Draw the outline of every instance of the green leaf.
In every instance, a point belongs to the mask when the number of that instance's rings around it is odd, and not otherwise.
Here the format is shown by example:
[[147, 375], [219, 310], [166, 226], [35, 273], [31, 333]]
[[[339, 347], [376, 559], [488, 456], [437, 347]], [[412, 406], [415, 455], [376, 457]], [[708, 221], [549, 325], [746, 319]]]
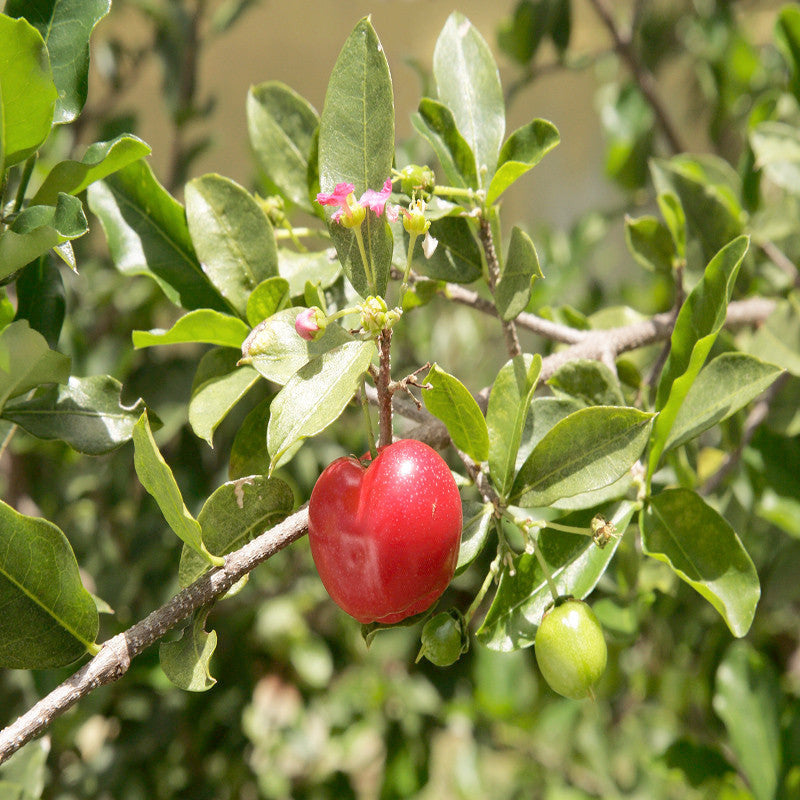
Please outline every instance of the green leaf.
[[635, 219], [626, 216], [625, 223], [625, 234], [627, 246], [637, 263], [646, 269], [671, 275], [673, 263], [676, 257], [676, 252], [673, 238], [665, 224], [655, 217], [645, 216]]
[[625, 402], [618, 377], [604, 363], [586, 359], [576, 359], [560, 366], [547, 382], [557, 397], [574, 398], [587, 406], [597, 405], [616, 406], [624, 406]]
[[348, 341], [353, 341], [353, 337], [337, 324], [329, 324], [320, 338], [313, 341], [304, 340], [296, 333], [295, 324], [296, 317], [305, 310], [301, 307], [292, 307], [276, 313], [255, 327], [242, 345], [242, 355], [241, 364], [251, 364], [264, 378], [283, 385], [302, 367], [312, 359]]
[[710, 602], [723, 618], [733, 634], [738, 637], [744, 636], [750, 628], [760, 594], [759, 580], [753, 563], [735, 532], [723, 518], [694, 492], [686, 489], [668, 489], [653, 497], [640, 517], [643, 551], [658, 560], [668, 564], [677, 575]]
[[513, 358], [502, 367], [493, 384], [489, 398], [486, 418], [489, 440], [488, 462], [493, 484], [500, 495], [505, 498], [512, 485], [516, 471], [516, 460], [523, 433], [541, 368], [541, 355], [522, 354]]
[[296, 252], [284, 249], [279, 250], [279, 274], [288, 281], [290, 296], [302, 295], [307, 281], [320, 283], [323, 288], [332, 285], [341, 273], [341, 266], [336, 256], [336, 251], [332, 248], [324, 251], [310, 252]]
[[[537, 628], [544, 612], [553, 600], [546, 578], [535, 555], [524, 553], [513, 559], [513, 568], [503, 570], [496, 594], [484, 620], [476, 635], [479, 641], [492, 650], [507, 652], [533, 645]], [[625, 500], [608, 520], [615, 525], [618, 535], [603, 549], [595, 545], [591, 537], [547, 529], [542, 530], [538, 539], [538, 546], [561, 596], [571, 595], [580, 600], [591, 593], [605, 571], [613, 556], [636, 508], [635, 504]]]
[[277, 275], [278, 267], [277, 249], [272, 228], [263, 210], [251, 195], [234, 181], [211, 173], [190, 181], [185, 188], [186, 215], [190, 235], [203, 270], [212, 284], [244, 319], [250, 293], [264, 280]]
[[779, 715], [781, 704], [781, 692], [778, 677], [769, 661], [746, 642], [734, 642], [727, 650], [717, 669], [713, 702], [714, 709], [723, 721], [728, 732], [730, 745], [757, 800], [774, 800], [781, 773], [781, 726]]
[[282, 455], [294, 445], [304, 439], [319, 433], [338, 418], [358, 388], [375, 352], [375, 344], [370, 341], [348, 341], [314, 358], [293, 375], [271, 403], [267, 435], [267, 444], [271, 459], [270, 470], [274, 469]]
[[143, 412], [144, 404], [140, 398], [130, 407], [121, 402], [122, 385], [114, 377], [98, 375], [85, 378], [71, 377], [66, 385], [41, 388], [29, 399], [21, 399], [8, 403], [2, 413], [2, 417], [19, 425], [31, 434], [41, 439], [65, 441], [77, 451], [91, 455], [97, 455], [109, 452], [131, 439], [134, 425]]
[[8, 325], [0, 331], [0, 411], [9, 399], [24, 394], [42, 384], [49, 383], [64, 383], [68, 380], [70, 372], [70, 358], [51, 349], [42, 335], [30, 328], [26, 320], [18, 320]]
[[66, 303], [64, 287], [60, 269], [46, 254], [28, 264], [19, 274], [15, 284], [17, 299], [17, 308], [15, 319], [26, 319], [32, 328], [42, 334], [51, 348], [57, 347], [66, 311]]
[[496, 63], [486, 42], [465, 16], [455, 11], [449, 17], [437, 40], [433, 57], [433, 70], [439, 100], [452, 111], [457, 126], [474, 153], [482, 187], [488, 186], [497, 166], [498, 156], [505, 131], [505, 104]]
[[480, 277], [482, 273], [481, 251], [466, 219], [458, 217], [445, 217], [431, 223], [430, 234], [438, 240], [438, 245], [430, 259], [421, 259], [415, 262], [421, 273], [432, 279], [457, 283], [471, 283]]
[[[380, 190], [390, 174], [394, 155], [394, 107], [391, 77], [382, 46], [368, 18], [364, 18], [355, 27], [342, 48], [330, 77], [320, 124], [318, 157], [320, 185], [322, 192], [331, 192], [338, 183], [344, 182], [354, 184], [356, 197], [360, 197], [366, 189]], [[368, 210], [362, 229], [365, 246], [377, 284], [375, 291], [370, 290], [354, 233], [335, 222], [330, 224], [331, 234], [345, 272], [356, 290], [364, 296], [374, 293], [383, 295], [386, 290], [391, 262], [391, 237], [385, 221]]]
[[46, 43], [58, 96], [55, 111], [55, 122], [59, 124], [73, 121], [81, 112], [87, 98], [89, 63], [89, 40], [95, 26], [110, 10], [111, 0], [21, 0], [10, 0], [6, 4], [5, 13], [11, 16], [23, 16], [38, 29]]
[[133, 346], [138, 349], [153, 346], [192, 342], [204, 343], [239, 349], [249, 332], [248, 326], [239, 318], [210, 309], [198, 309], [181, 316], [169, 330], [155, 329], [148, 331], [135, 330], [132, 334]]
[[42, 669], [67, 665], [92, 649], [100, 625], [94, 600], [82, 585], [75, 556], [63, 532], [47, 520], [22, 515], [0, 500], [0, 606], [3, 610], [0, 620], [0, 667], [12, 669]]
[[518, 506], [545, 506], [558, 500], [609, 485], [625, 474], [638, 459], [648, 439], [653, 415], [634, 408], [622, 407], [593, 406], [576, 411], [560, 421], [539, 441], [518, 473], [511, 491], [511, 497]]
[[250, 88], [246, 103], [249, 138], [259, 166], [270, 180], [285, 197], [308, 211], [314, 211], [309, 198], [308, 177], [309, 162], [315, 133], [319, 124], [319, 117], [311, 105], [291, 88], [277, 81], [269, 81]]
[[678, 196], [671, 192], [663, 192], [657, 195], [657, 202], [665, 223], [670, 233], [678, 259], [682, 260], [686, 259], [686, 245], [687, 225], [686, 216]]
[[665, 446], [666, 450], [679, 446], [730, 416], [753, 400], [774, 382], [784, 371], [774, 364], [766, 363], [743, 353], [724, 353], [713, 360], [702, 369], [689, 391], [676, 417]]
[[494, 506], [490, 503], [479, 503], [472, 501], [463, 501], [462, 510], [463, 525], [456, 573], [460, 574], [469, 566], [480, 553], [485, 545], [493, 528], [494, 514]]
[[266, 443], [266, 434], [269, 418], [269, 406], [272, 398], [267, 398], [250, 411], [237, 431], [231, 449], [228, 472], [230, 480], [235, 480], [252, 475], [267, 474], [270, 461]]
[[202, 269], [191, 241], [183, 207], [159, 184], [146, 162], [140, 160], [130, 164], [104, 180], [92, 184], [88, 189], [88, 206], [100, 218], [112, 257], [118, 269], [127, 275], [146, 274], [156, 281], [170, 301], [188, 310], [209, 308], [229, 313], [232, 309], [212, 285]]
[[0, 235], [0, 279], [5, 278], [58, 245], [86, 234], [88, 227], [81, 202], [77, 199], [63, 193], [59, 195], [55, 206], [29, 206], [17, 216], [11, 226]]
[[510, 244], [501, 275], [494, 292], [496, 306], [502, 319], [507, 321], [513, 319], [526, 308], [530, 299], [532, 284], [536, 278], [542, 278], [538, 257], [533, 243], [528, 235], [515, 225], [512, 229]]
[[780, 9], [775, 24], [775, 41], [787, 60], [791, 74], [790, 88], [796, 98], [800, 100], [800, 10], [795, 5], [789, 4]]
[[775, 121], [765, 121], [754, 127], [749, 134], [750, 145], [755, 156], [754, 168], [763, 170], [765, 175], [775, 184], [795, 194], [800, 193], [800, 137], [794, 127], [786, 123]]
[[2, 134], [0, 138], [0, 169], [6, 169], [24, 160], [36, 151], [49, 135], [53, 122], [53, 115], [58, 93], [53, 77], [46, 46], [39, 32], [25, 19], [16, 19], [0, 13], [0, 40], [4, 43], [0, 53], [0, 119], [2, 123]]
[[489, 437], [486, 421], [474, 397], [460, 381], [434, 364], [423, 382], [429, 384], [432, 388], [424, 390], [422, 395], [425, 406], [430, 412], [444, 423], [455, 446], [466, 453], [477, 462], [487, 461], [489, 453]]
[[656, 159], [651, 162], [652, 177], [659, 194], [672, 194], [678, 198], [684, 212], [687, 232], [697, 248], [697, 256], [693, 258], [691, 248], [687, 252], [688, 266], [701, 268], [722, 248], [742, 233], [744, 213], [739, 199], [740, 189], [737, 176], [728, 163], [714, 157], [691, 157], [683, 154], [666, 161]]
[[122, 134], [114, 139], [89, 145], [81, 161], [67, 160], [58, 163], [52, 168], [31, 200], [31, 205], [39, 204], [43, 205], [54, 204], [61, 192], [71, 195], [77, 195], [91, 184], [150, 154], [150, 146], [132, 134]]
[[533, 399], [528, 416], [526, 417], [515, 466], [516, 472], [520, 469], [530, 455], [533, 449], [550, 430], [560, 421], [583, 407], [582, 403], [572, 398], [539, 397]]
[[213, 434], [220, 423], [234, 406], [258, 380], [258, 373], [249, 366], [237, 366], [238, 352], [227, 348], [219, 348], [206, 353], [201, 360], [194, 378], [188, 412], [189, 422], [195, 434], [213, 447]]
[[159, 646], [159, 657], [161, 666], [165, 674], [173, 684], [184, 690], [198, 692], [206, 691], [213, 687], [217, 680], [211, 675], [209, 664], [217, 643], [217, 631], [205, 632], [205, 624], [210, 608], [206, 607], [194, 613], [191, 623], [183, 630], [180, 640], [168, 642], [161, 642]]
[[134, 456], [134, 464], [137, 475], [142, 485], [157, 503], [167, 523], [180, 539], [199, 553], [212, 565], [221, 565], [225, 561], [210, 554], [202, 541], [200, 525], [189, 512], [185, 505], [171, 469], [167, 465], [158, 449], [152, 434], [146, 410], [133, 427]]
[[[293, 508], [294, 496], [290, 487], [281, 480], [260, 475], [251, 475], [225, 483], [216, 489], [206, 501], [197, 518], [203, 532], [203, 540], [210, 552], [217, 556], [223, 556], [238, 549], [282, 520]], [[182, 587], [188, 586], [204, 574], [211, 566], [189, 547], [184, 546], [179, 567], [179, 580]]]
[[498, 46], [507, 54], [522, 66], [527, 65], [536, 53], [545, 35], [548, 31], [550, 20], [550, 3], [546, 0], [524, 0], [515, 4], [512, 16], [501, 21], [497, 34]]
[[778, 301], [774, 310], [752, 336], [744, 341], [743, 348], [749, 353], [764, 360], [782, 367], [796, 377], [800, 377], [800, 295], [792, 292], [787, 299]]
[[649, 479], [655, 471], [675, 420], [690, 388], [701, 369], [726, 318], [726, 312], [738, 271], [749, 245], [749, 237], [741, 236], [729, 243], [710, 261], [701, 280], [690, 293], [680, 310], [671, 337], [670, 352], [660, 378], [656, 398], [656, 410], [660, 412], [653, 427], [647, 473]]
[[46, 765], [51, 746], [48, 737], [43, 737], [33, 741], [15, 753], [0, 766], [0, 796], [6, 797], [10, 800], [40, 800], [43, 794], [48, 772]]
[[416, 129], [430, 144], [437, 156], [448, 179], [454, 186], [478, 189], [479, 185], [475, 156], [471, 148], [459, 130], [452, 112], [446, 105], [429, 98], [424, 98], [420, 101], [418, 114], [412, 118]]
[[248, 299], [246, 313], [248, 322], [252, 328], [289, 305], [291, 300], [290, 295], [289, 282], [283, 277], [271, 277], [261, 282], [253, 291]]
[[551, 122], [541, 119], [534, 119], [533, 121], [513, 132], [503, 145], [499, 154], [497, 170], [490, 183], [487, 196], [487, 204], [493, 204], [507, 188], [540, 162], [542, 158], [560, 142], [560, 135], [557, 129]]

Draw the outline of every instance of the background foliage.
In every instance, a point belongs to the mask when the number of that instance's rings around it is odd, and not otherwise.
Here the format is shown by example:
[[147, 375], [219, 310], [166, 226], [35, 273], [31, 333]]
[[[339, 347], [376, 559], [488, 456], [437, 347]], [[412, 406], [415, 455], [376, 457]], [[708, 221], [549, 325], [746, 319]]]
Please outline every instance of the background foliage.
[[[248, 588], [213, 609], [216, 641], [208, 693], [181, 692], [170, 683], [155, 647], [139, 656], [122, 682], [97, 690], [0, 769], [0, 792], [16, 798], [782, 798], [800, 797], [798, 563], [798, 341], [796, 295], [800, 9], [770, 8], [768, 25], [752, 26], [757, 3], [637, 3], [588, 48], [572, 39], [584, 19], [601, 20], [605, 6], [563, 0], [520, 2], [481, 33], [503, 66], [503, 86], [510, 109], [537, 79], [585, 70], [597, 77], [597, 112], [590, 124], [603, 143], [610, 201], [563, 227], [525, 218], [545, 280], [534, 281], [527, 309], [580, 330], [671, 309], [675, 259], [685, 258], [687, 290], [721, 246], [747, 232], [753, 238], [735, 288], [736, 252], [719, 267], [722, 294], [787, 297], [775, 316], [747, 341], [747, 350], [788, 369], [768, 416], [753, 427], [746, 408], [683, 449], [698, 415], [659, 391], [655, 405], [689, 417], [666, 444], [668, 484], [642, 523], [643, 547], [666, 557], [642, 560], [633, 528], [619, 544], [591, 599], [611, 651], [596, 704], [558, 699], [539, 678], [531, 649], [497, 652], [520, 627], [489, 616], [473, 647], [451, 668], [437, 668], [416, 658], [419, 630], [400, 628], [376, 636], [367, 650], [358, 627], [327, 600], [303, 540], [252, 572]], [[0, 55], [0, 87], [21, 75], [40, 114], [5, 116], [6, 201], [25, 198], [29, 219], [12, 223], [0, 248], [9, 281], [2, 306], [1, 348], [33, 370], [3, 389], [2, 527], [43, 516], [66, 534], [81, 572], [64, 553], [64, 581], [82, 580], [98, 603], [81, 607], [86, 642], [100, 641], [147, 615], [191, 572], [192, 516], [203, 518], [203, 502], [230, 477], [266, 472], [265, 405], [277, 391], [253, 369], [233, 371], [220, 347], [240, 340], [247, 327], [212, 322], [217, 338], [199, 346], [197, 329], [160, 348], [147, 338], [154, 329], [169, 330], [183, 308], [235, 312], [252, 326], [263, 316], [224, 272], [230, 253], [215, 252], [215, 203], [239, 203], [237, 218], [258, 225], [246, 198], [223, 176], [200, 175], [198, 160], [211, 142], [195, 133], [198, 120], [228, 127], [200, 91], [196, 79], [206, 46], [248, 21], [250, 1], [115, 3], [111, 14], [136, 14], [149, 37], [141, 48], [97, 30], [90, 41], [103, 69], [86, 97], [89, 37], [108, 3], [5, 3], [0, 39], [25, 15], [41, 37], [25, 29], [28, 63], [18, 53]], [[761, 582], [761, 600], [748, 635], [740, 587], [720, 614], [662, 561], [670, 559], [659, 548], [658, 513], [673, 503], [690, 510], [689, 523], [705, 526], [695, 491], [716, 475], [717, 537], [734, 529], [745, 543]], [[397, 328], [395, 374], [434, 359], [474, 391], [492, 382], [507, 356], [498, 322], [439, 299], [414, 311], [414, 324]], [[136, 136], [136, 110], [124, 106], [124, 93], [140, 69], [159, 58], [164, 70], [163, 111], [172, 131], [163, 192], [140, 157], [150, 149]], [[63, 442], [64, 430], [33, 429], [26, 393], [41, 382], [35, 367], [81, 380], [62, 395], [36, 394], [43, 407], [78, 408], [85, 397], [117, 424], [79, 431], [78, 441]], [[321, 468], [341, 454], [364, 448], [357, 410], [305, 447], [279, 472], [299, 502], [306, 500]], [[127, 223], [155, 230], [179, 231], [185, 204], [191, 220], [201, 220], [190, 239], [175, 232], [158, 250], [146, 254], [155, 281], [135, 276], [143, 265], [114, 233], [113, 215], [146, 203], [148, 214]], [[4, 669], [0, 674], [1, 723], [9, 722], [68, 675], [71, 669]], [[458, 576], [446, 599], [465, 609], [477, 592], [494, 554], [484, 551]], [[202, 280], [180, 283], [168, 270], [177, 261], [190, 269], [202, 251], [202, 261], [220, 265], [222, 295]], [[659, 348], [627, 354], [618, 364], [628, 401]], [[187, 509], [171, 522], [185, 543], [183, 555], [158, 506], [176, 508], [153, 444], [170, 467]], [[674, 342], [666, 374], [681, 378], [697, 341]], [[218, 392], [203, 393], [228, 375], [242, 381], [223, 390], [240, 401], [227, 416], [211, 402]], [[248, 188], [271, 194], [275, 165], [254, 160]], [[515, 578], [533, 574], [533, 559], [527, 553], [505, 574], [500, 597], [513, 597]], [[272, 251], [236, 254], [261, 269], [254, 282], [278, 276]], [[320, 140], [322, 180], [336, 181], [337, 142]], [[252, 130], [274, 87], [260, 83], [246, 99]], [[317, 112], [299, 96], [292, 101], [301, 138], [316, 125]], [[64, 8], [78, 9], [79, 23], [64, 42], [51, 24]], [[712, 389], [743, 379], [728, 358], [707, 378]], [[413, 128], [430, 132], [443, 112], [431, 101], [414, 116]], [[397, 144], [408, 161], [434, 159], [419, 138]], [[721, 313], [700, 296], [683, 308], [700, 320]], [[553, 343], [525, 333], [524, 351], [550, 353]], [[474, 135], [469, 144], [491, 154], [504, 132], [495, 129], [491, 142]], [[135, 477], [131, 437], [136, 441], [139, 477], [152, 474], [152, 498]], [[295, 297], [306, 287], [302, 262], [286, 291]], [[775, 375], [750, 375], [751, 400]], [[286, 512], [292, 499], [270, 494], [270, 512]], [[52, 65], [52, 77], [37, 71], [44, 41]], [[675, 218], [684, 209], [688, 238], [683, 252]], [[714, 343], [713, 357], [733, 349], [731, 333]], [[655, 192], [679, 197], [679, 208], [654, 202]], [[392, 152], [382, 153], [373, 169], [383, 177]], [[314, 211], [301, 193], [288, 197], [301, 211]], [[28, 184], [24, 183], [28, 156], [40, 150]], [[548, 187], [531, 178], [529, 192], [547, 197]], [[735, 453], [734, 470], [718, 473], [727, 453]], [[279, 162], [304, 177], [308, 163]], [[459, 54], [436, 52], [443, 70]], [[51, 18], [35, 21], [31, 8], [50, 9]], [[690, 148], [703, 156], [669, 158]], [[175, 651], [180, 631], [162, 645]]]

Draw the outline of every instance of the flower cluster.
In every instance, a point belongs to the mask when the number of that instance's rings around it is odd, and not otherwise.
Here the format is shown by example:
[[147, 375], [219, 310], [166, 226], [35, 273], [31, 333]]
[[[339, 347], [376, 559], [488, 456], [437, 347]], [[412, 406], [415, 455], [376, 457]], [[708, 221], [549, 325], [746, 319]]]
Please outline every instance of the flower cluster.
[[337, 183], [332, 193], [319, 192], [316, 198], [320, 205], [339, 206], [332, 216], [332, 220], [350, 228], [357, 227], [363, 222], [367, 208], [379, 216], [386, 210], [387, 217], [392, 221], [397, 219], [398, 212], [396, 207], [386, 205], [392, 190], [391, 178], [387, 178], [380, 191], [367, 189], [357, 201], [355, 197], [355, 186], [350, 183]]

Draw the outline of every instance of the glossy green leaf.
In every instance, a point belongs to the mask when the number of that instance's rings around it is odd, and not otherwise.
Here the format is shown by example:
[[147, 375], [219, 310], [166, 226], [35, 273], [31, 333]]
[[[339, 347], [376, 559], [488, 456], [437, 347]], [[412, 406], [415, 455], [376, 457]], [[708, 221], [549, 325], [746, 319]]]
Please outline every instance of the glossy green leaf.
[[17, 216], [11, 226], [0, 235], [0, 279], [5, 278], [56, 246], [72, 239], [78, 238], [87, 232], [88, 227], [81, 203], [78, 199], [65, 194], [60, 194], [55, 206], [30, 206]]
[[333, 284], [341, 273], [341, 265], [337, 258], [335, 249], [329, 248], [328, 250], [312, 252], [299, 252], [283, 249], [279, 250], [279, 274], [288, 281], [291, 297], [302, 295], [307, 281], [319, 282], [324, 289]]
[[759, 580], [753, 563], [735, 532], [723, 518], [694, 492], [686, 489], [668, 489], [651, 498], [640, 518], [643, 552], [668, 564], [679, 577], [695, 589], [719, 612], [734, 635], [738, 637], [744, 636], [750, 628], [760, 594]]
[[[318, 157], [320, 185], [322, 192], [331, 192], [338, 183], [346, 182], [354, 185], [357, 198], [367, 189], [380, 190], [390, 174], [394, 156], [394, 106], [391, 76], [382, 46], [368, 18], [364, 18], [356, 26], [343, 46], [330, 77], [320, 124]], [[345, 272], [356, 290], [364, 296], [374, 293], [385, 294], [391, 262], [391, 236], [385, 221], [369, 210], [361, 228], [367, 254], [377, 284], [373, 292], [369, 286], [354, 233], [338, 224], [330, 222], [331, 234]]]
[[454, 11], [449, 17], [437, 40], [433, 56], [433, 70], [439, 100], [451, 110], [458, 128], [474, 153], [481, 183], [485, 189], [494, 174], [505, 131], [505, 104], [496, 63], [486, 42], [466, 17]]
[[17, 299], [17, 308], [15, 319], [26, 319], [32, 328], [43, 335], [51, 348], [57, 347], [66, 311], [66, 300], [61, 268], [47, 255], [43, 255], [26, 266], [18, 275], [15, 284]]
[[512, 320], [527, 307], [531, 294], [532, 284], [536, 278], [542, 278], [538, 257], [533, 243], [528, 235], [518, 227], [513, 226], [510, 243], [501, 274], [494, 293], [496, 306], [503, 320]]
[[[544, 612], [553, 600], [546, 578], [535, 555], [524, 553], [513, 559], [513, 569], [503, 569], [496, 594], [477, 635], [479, 642], [493, 650], [507, 652], [533, 645], [537, 628]], [[626, 501], [619, 505], [609, 521], [615, 525], [618, 535], [604, 548], [599, 548], [590, 537], [546, 529], [539, 534], [538, 546], [561, 596], [571, 595], [580, 600], [591, 593], [610, 563], [635, 510], [634, 503]]]
[[678, 412], [666, 443], [665, 449], [677, 447], [727, 418], [757, 397], [781, 375], [783, 370], [775, 365], [764, 362], [743, 353], [724, 353], [711, 361], [703, 368], [692, 385]]
[[470, 565], [483, 549], [493, 529], [494, 513], [494, 506], [490, 503], [480, 503], [472, 501], [463, 501], [462, 506], [463, 525], [456, 574], [462, 572]]
[[560, 421], [572, 413], [583, 407], [582, 403], [572, 398], [537, 397], [532, 400], [530, 411], [525, 422], [516, 461], [515, 469], [519, 471], [538, 442]]
[[309, 342], [298, 335], [295, 326], [296, 317], [305, 310], [301, 307], [293, 307], [277, 312], [256, 326], [251, 332], [242, 345], [242, 364], [251, 364], [264, 378], [283, 385], [302, 367], [312, 359], [348, 341], [353, 341], [353, 337], [338, 324], [329, 324], [321, 338]]
[[196, 612], [178, 640], [159, 643], [159, 657], [161, 666], [165, 674], [173, 684], [184, 690], [198, 692], [206, 691], [214, 686], [216, 679], [211, 675], [209, 663], [217, 644], [217, 631], [205, 632], [205, 625], [209, 609], [205, 608]]
[[26, 393], [42, 384], [57, 383], [66, 383], [70, 374], [70, 358], [49, 348], [43, 336], [30, 328], [26, 320], [18, 320], [8, 325], [0, 331], [0, 409], [3, 409], [9, 399]]
[[188, 412], [189, 422], [195, 434], [213, 447], [213, 434], [220, 423], [234, 406], [258, 380], [258, 372], [249, 366], [237, 366], [238, 352], [229, 348], [219, 348], [206, 353], [201, 360], [194, 378]]
[[659, 194], [670, 193], [678, 197], [684, 213], [689, 241], [697, 244], [696, 262], [692, 264], [692, 249], [686, 251], [691, 267], [702, 268], [715, 254], [743, 231], [743, 212], [739, 196], [741, 191], [736, 174], [726, 162], [710, 156], [694, 157], [684, 155], [665, 161], [656, 159], [651, 162], [652, 177]]
[[150, 146], [132, 134], [122, 134], [114, 139], [89, 145], [81, 161], [71, 160], [61, 161], [52, 168], [31, 200], [31, 204], [54, 204], [61, 192], [71, 195], [77, 195], [91, 184], [150, 154]]
[[[211, 553], [222, 557], [238, 549], [279, 522], [293, 510], [294, 498], [291, 488], [281, 480], [260, 475], [250, 475], [226, 483], [216, 489], [206, 501], [197, 518], [203, 532], [203, 540]], [[191, 584], [209, 569], [210, 565], [189, 547], [184, 546], [180, 561], [179, 574], [180, 585], [185, 587]]]
[[94, 600], [82, 585], [74, 553], [62, 531], [47, 520], [22, 515], [0, 500], [0, 606], [3, 610], [0, 620], [0, 667], [12, 669], [45, 669], [69, 664], [92, 649], [100, 626]]
[[319, 433], [338, 418], [353, 396], [375, 353], [375, 344], [370, 341], [348, 341], [316, 357], [294, 374], [274, 399], [270, 408], [270, 418], [267, 433], [267, 444], [271, 459], [272, 470], [282, 456], [294, 445], [304, 439]]
[[457, 283], [470, 283], [478, 279], [482, 273], [481, 251], [466, 219], [458, 217], [446, 217], [432, 222], [429, 233], [439, 241], [437, 247], [430, 259], [419, 259], [414, 263], [420, 272], [431, 279]]
[[231, 481], [252, 475], [266, 474], [269, 470], [270, 460], [266, 440], [266, 434], [269, 417], [270, 396], [253, 408], [247, 415], [235, 435], [230, 454], [228, 474]]
[[142, 485], [157, 503], [167, 523], [180, 539], [199, 553], [212, 565], [221, 565], [223, 560], [210, 554], [203, 543], [200, 526], [185, 506], [178, 486], [171, 470], [164, 460], [154, 440], [146, 411], [133, 427], [134, 457], [134, 464], [137, 475]]
[[277, 275], [278, 263], [277, 249], [272, 228], [263, 210], [251, 195], [236, 183], [219, 175], [209, 174], [190, 181], [185, 188], [186, 217], [192, 241], [203, 270], [212, 284], [237, 312], [244, 318], [250, 293], [264, 280]]
[[431, 385], [431, 389], [425, 389], [422, 394], [423, 402], [428, 410], [445, 424], [455, 446], [466, 453], [478, 463], [487, 460], [489, 453], [489, 437], [486, 421], [475, 399], [466, 387], [456, 378], [434, 364], [423, 382]]
[[627, 472], [640, 456], [649, 436], [653, 415], [634, 408], [622, 407], [594, 406], [576, 411], [560, 421], [538, 442], [517, 475], [510, 495], [515, 504], [526, 506], [545, 506], [562, 498], [597, 489], [611, 484]]
[[677, 257], [682, 260], [686, 258], [686, 216], [678, 196], [670, 191], [658, 193], [657, 202], [665, 223], [672, 237]]
[[557, 397], [573, 398], [588, 406], [596, 405], [617, 406], [626, 405], [618, 377], [612, 372], [610, 368], [601, 362], [585, 359], [577, 359], [565, 363], [554, 372], [547, 382]]
[[251, 327], [255, 327], [260, 323], [286, 307], [291, 301], [288, 281], [281, 277], [271, 277], [261, 282], [253, 291], [248, 299], [246, 312], [247, 320]]
[[502, 367], [494, 381], [489, 398], [486, 419], [489, 441], [488, 463], [493, 484], [501, 497], [505, 497], [512, 486], [516, 470], [517, 455], [541, 368], [541, 355], [522, 354], [513, 358]]
[[560, 142], [560, 135], [557, 129], [551, 122], [541, 119], [534, 119], [533, 121], [513, 132], [502, 146], [499, 154], [497, 170], [490, 183], [487, 196], [487, 203], [493, 204], [507, 188], [540, 162], [542, 158]]
[[94, 183], [88, 188], [88, 206], [100, 219], [112, 257], [118, 269], [127, 275], [146, 274], [156, 281], [170, 301], [188, 310], [207, 308], [228, 312], [233, 310], [212, 285], [202, 269], [191, 241], [183, 207], [159, 184], [146, 162], [140, 160], [125, 167], [102, 181]]
[[72, 122], [80, 113], [87, 98], [90, 49], [89, 42], [94, 27], [110, 10], [111, 0], [10, 0], [6, 4], [5, 13], [11, 16], [23, 16], [38, 29], [46, 43], [54, 79], [58, 92], [54, 122], [59, 123]]
[[778, 301], [774, 310], [752, 336], [745, 340], [743, 347], [747, 352], [761, 359], [782, 367], [796, 377], [800, 377], [800, 295], [792, 292], [787, 299]]
[[653, 475], [674, 423], [688, 392], [701, 369], [725, 321], [727, 308], [739, 268], [749, 246], [749, 237], [742, 236], [729, 243], [710, 261], [701, 280], [690, 293], [681, 307], [672, 333], [670, 352], [660, 378], [656, 398], [656, 410], [660, 413], [653, 426], [648, 465], [648, 478]]
[[734, 642], [727, 650], [717, 669], [713, 702], [714, 709], [723, 721], [728, 733], [730, 745], [757, 800], [774, 800], [781, 773], [781, 723], [779, 717], [781, 702], [781, 690], [777, 674], [768, 659], [746, 642]]
[[0, 13], [0, 40], [3, 44], [0, 54], [0, 118], [3, 128], [0, 140], [0, 166], [8, 168], [24, 160], [38, 149], [48, 136], [52, 127], [54, 110], [58, 93], [53, 77], [46, 46], [39, 32], [25, 19], [15, 19]]
[[418, 113], [411, 118], [415, 128], [429, 143], [435, 152], [450, 183], [455, 186], [477, 189], [479, 185], [475, 156], [470, 146], [459, 130], [452, 112], [446, 105], [429, 98], [424, 98], [420, 101]]
[[109, 452], [131, 439], [134, 426], [144, 410], [144, 403], [140, 398], [130, 407], [121, 402], [122, 384], [111, 376], [96, 375], [84, 378], [70, 377], [67, 385], [42, 387], [29, 399], [20, 399], [7, 403], [1, 416], [19, 425], [31, 434], [41, 439], [65, 441], [77, 451], [91, 455], [97, 455]]
[[634, 219], [626, 216], [625, 223], [625, 231], [626, 243], [630, 252], [636, 261], [644, 268], [653, 271], [671, 274], [673, 263], [676, 257], [676, 252], [673, 238], [665, 224], [655, 217], [649, 216], [644, 216]]
[[285, 197], [309, 211], [313, 210], [309, 197], [308, 178], [309, 161], [315, 133], [319, 124], [319, 117], [311, 105], [291, 88], [278, 81], [269, 81], [250, 88], [246, 105], [249, 138], [259, 166], [268, 178]]
[[203, 343], [239, 349], [249, 333], [249, 327], [239, 318], [210, 309], [198, 309], [189, 312], [178, 319], [170, 329], [153, 329], [149, 331], [133, 330], [132, 337], [133, 344], [136, 349], [154, 346], [193, 342]]

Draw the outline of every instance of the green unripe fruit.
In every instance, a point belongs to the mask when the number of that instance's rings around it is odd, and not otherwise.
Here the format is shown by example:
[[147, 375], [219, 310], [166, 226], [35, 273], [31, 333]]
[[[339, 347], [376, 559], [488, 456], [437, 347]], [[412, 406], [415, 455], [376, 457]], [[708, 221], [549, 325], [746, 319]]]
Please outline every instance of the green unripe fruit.
[[604, 672], [607, 660], [607, 648], [600, 623], [589, 606], [578, 600], [568, 599], [557, 604], [542, 619], [535, 638], [535, 654], [541, 674], [552, 689], [563, 696], [573, 699], [581, 699], [591, 695], [592, 688]]
[[422, 645], [417, 660], [424, 656], [432, 663], [438, 666], [448, 666], [456, 662], [462, 653], [467, 651], [469, 642], [462, 616], [457, 610], [453, 609], [448, 612], [438, 613], [424, 624], [421, 636]]

